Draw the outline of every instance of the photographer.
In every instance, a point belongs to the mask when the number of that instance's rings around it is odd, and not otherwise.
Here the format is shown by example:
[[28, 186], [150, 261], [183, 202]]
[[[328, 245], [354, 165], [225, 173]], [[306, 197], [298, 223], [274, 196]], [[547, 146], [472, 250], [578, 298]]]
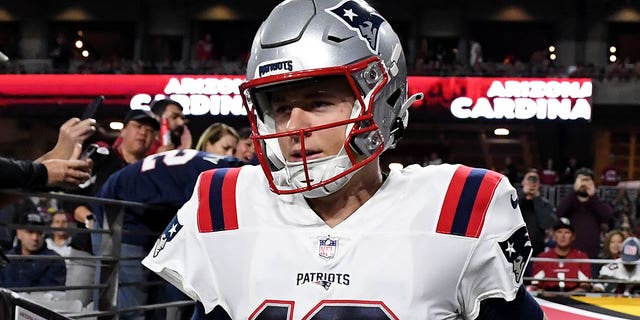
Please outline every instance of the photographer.
[[566, 217], [575, 223], [576, 234], [575, 247], [587, 253], [589, 258], [596, 259], [600, 250], [600, 237], [602, 224], [606, 224], [612, 217], [613, 211], [611, 207], [596, 196], [596, 187], [594, 183], [594, 176], [593, 171], [587, 168], [581, 168], [576, 171], [576, 175], [573, 188], [559, 204], [557, 212], [558, 217]]
[[518, 190], [518, 200], [523, 218], [527, 227], [531, 241], [533, 250], [532, 256], [536, 256], [545, 250], [545, 237], [547, 232], [551, 232], [552, 227], [557, 218], [554, 213], [555, 209], [551, 203], [540, 195], [540, 181], [537, 169], [529, 169], [525, 174], [522, 183], [522, 189]]

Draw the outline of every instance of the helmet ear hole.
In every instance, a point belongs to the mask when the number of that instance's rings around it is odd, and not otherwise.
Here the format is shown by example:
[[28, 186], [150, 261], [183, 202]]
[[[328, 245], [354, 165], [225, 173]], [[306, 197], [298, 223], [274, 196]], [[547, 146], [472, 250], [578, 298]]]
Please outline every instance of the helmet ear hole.
[[389, 97], [387, 100], [387, 104], [393, 108], [396, 104], [401, 94], [401, 90], [400, 89], [396, 89]]

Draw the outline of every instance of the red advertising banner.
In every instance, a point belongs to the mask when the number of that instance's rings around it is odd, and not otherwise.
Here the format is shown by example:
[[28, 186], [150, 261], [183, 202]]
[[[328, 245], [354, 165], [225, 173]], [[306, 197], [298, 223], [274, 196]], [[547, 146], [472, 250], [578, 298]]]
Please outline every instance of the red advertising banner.
[[496, 119], [550, 119], [571, 120], [582, 119], [589, 120], [591, 116], [591, 107], [592, 85], [591, 79], [541, 78], [491, 78], [469, 77], [409, 77], [409, 93], [424, 92], [425, 100], [414, 103], [413, 108], [437, 111], [442, 108], [446, 108], [453, 117], [461, 119], [473, 119], [477, 118]]
[[[245, 115], [238, 87], [245, 77], [236, 75], [214, 75], [210, 76], [194, 75], [0, 75], [0, 106], [39, 105], [45, 106], [66, 105], [84, 105], [95, 96], [102, 95], [106, 97], [105, 105], [127, 105], [133, 108], [145, 108], [152, 100], [168, 96], [185, 106], [185, 114], [194, 116], [205, 115]], [[414, 111], [442, 112], [459, 119], [548, 119], [571, 120], [591, 118], [592, 83], [590, 79], [540, 78], [490, 78], [468, 77], [409, 77], [409, 93], [423, 92], [426, 98], [413, 104]]]
[[238, 85], [244, 81], [244, 76], [231, 75], [209, 76], [187, 75], [6, 75], [0, 75], [0, 106], [31, 105], [49, 106], [54, 105], [77, 105], [84, 106], [95, 97], [99, 95], [105, 96], [105, 105], [129, 105], [132, 109], [147, 108], [149, 103], [155, 99], [160, 99], [167, 96], [181, 103], [184, 108], [185, 114], [195, 116], [208, 114], [217, 115], [246, 115], [239, 92]]

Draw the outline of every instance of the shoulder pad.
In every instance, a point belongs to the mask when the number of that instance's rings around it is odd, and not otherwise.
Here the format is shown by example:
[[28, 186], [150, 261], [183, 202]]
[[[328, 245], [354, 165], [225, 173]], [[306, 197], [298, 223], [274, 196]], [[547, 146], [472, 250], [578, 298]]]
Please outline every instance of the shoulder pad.
[[482, 169], [472, 168], [464, 166], [459, 166], [455, 171], [448, 187], [439, 217], [436, 232], [440, 233], [479, 238], [485, 219], [486, 213], [495, 191], [503, 176], [493, 171]]
[[199, 232], [203, 233], [238, 229], [238, 224], [236, 206], [236, 185], [240, 168], [223, 168], [206, 171], [201, 174], [200, 183], [198, 186], [198, 206], [197, 215], [198, 219], [197, 223]]

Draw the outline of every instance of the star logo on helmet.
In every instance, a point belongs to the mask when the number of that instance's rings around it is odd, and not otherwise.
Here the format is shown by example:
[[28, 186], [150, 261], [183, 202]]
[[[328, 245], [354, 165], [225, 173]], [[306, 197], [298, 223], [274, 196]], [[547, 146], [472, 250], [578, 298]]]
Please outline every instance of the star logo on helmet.
[[343, 16], [347, 17], [353, 22], [355, 16], [356, 18], [358, 15], [354, 13], [352, 9], [345, 9], [344, 12]]
[[352, 0], [346, 0], [334, 7], [325, 9], [325, 11], [333, 15], [350, 29], [358, 33], [360, 39], [362, 39], [367, 45], [370, 51], [376, 54], [378, 50], [379, 30], [380, 26], [385, 20], [372, 8], [364, 5], [359, 2]]

